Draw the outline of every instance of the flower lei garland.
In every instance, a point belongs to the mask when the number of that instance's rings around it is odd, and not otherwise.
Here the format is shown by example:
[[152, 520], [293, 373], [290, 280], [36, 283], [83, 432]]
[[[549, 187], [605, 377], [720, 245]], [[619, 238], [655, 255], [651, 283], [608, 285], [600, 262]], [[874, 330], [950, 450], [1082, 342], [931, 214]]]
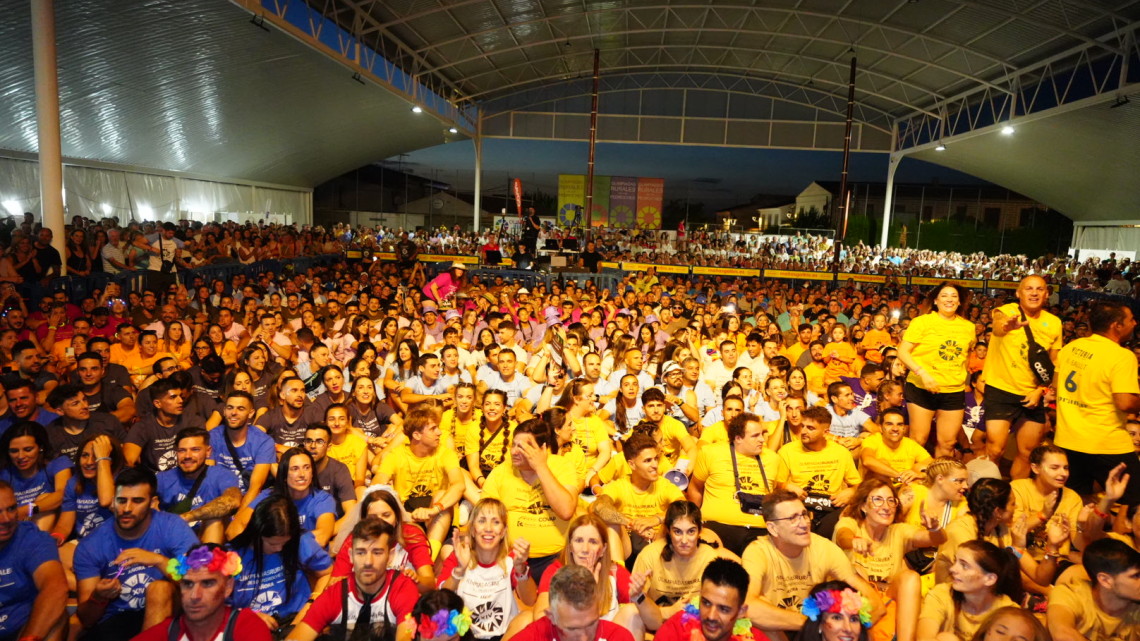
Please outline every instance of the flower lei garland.
[[[687, 634], [688, 641], [706, 641], [700, 626], [699, 596], [694, 596], [690, 602], [683, 607], [680, 621], [683, 632]], [[753, 641], [751, 621], [745, 617], [736, 621], [731, 632], [730, 641]]]
[[211, 572], [219, 572], [226, 576], [236, 576], [242, 572], [242, 565], [240, 557], [237, 553], [218, 547], [212, 548], [201, 545], [182, 555], [169, 559], [166, 568], [167, 573], [176, 581], [180, 581], [190, 570], [199, 570], [204, 569]]
[[837, 590], [826, 590], [818, 592], [805, 599], [801, 607], [801, 613], [812, 621], [818, 621], [822, 613], [836, 613], [849, 616], [854, 615], [858, 616], [863, 627], [868, 628], [871, 624], [871, 603], [855, 590], [847, 588], [841, 591]]
[[[471, 612], [465, 607], [462, 611], [452, 610], [441, 610], [430, 616], [421, 615], [417, 626], [421, 639], [433, 639], [439, 637], [449, 637], [453, 635], [464, 636], [471, 627]], [[410, 613], [405, 620], [412, 620]]]

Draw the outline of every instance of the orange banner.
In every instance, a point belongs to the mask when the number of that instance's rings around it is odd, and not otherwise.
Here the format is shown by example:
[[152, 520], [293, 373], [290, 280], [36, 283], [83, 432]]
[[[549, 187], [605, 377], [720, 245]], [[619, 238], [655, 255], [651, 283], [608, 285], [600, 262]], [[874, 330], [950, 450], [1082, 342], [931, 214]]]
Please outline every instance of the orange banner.
[[936, 286], [943, 282], [949, 282], [957, 284], [970, 289], [982, 289], [984, 286], [984, 280], [966, 279], [940, 278], [916, 277], [910, 277], [910, 285], [927, 286]]
[[987, 288], [1010, 290], [1016, 290], [1020, 283], [1016, 281], [1009, 281], [987, 280], [986, 285]]
[[689, 274], [689, 266], [667, 265], [662, 265], [646, 263], [630, 262], [622, 262], [621, 269], [629, 272], [646, 271], [651, 267], [655, 268], [658, 273]]

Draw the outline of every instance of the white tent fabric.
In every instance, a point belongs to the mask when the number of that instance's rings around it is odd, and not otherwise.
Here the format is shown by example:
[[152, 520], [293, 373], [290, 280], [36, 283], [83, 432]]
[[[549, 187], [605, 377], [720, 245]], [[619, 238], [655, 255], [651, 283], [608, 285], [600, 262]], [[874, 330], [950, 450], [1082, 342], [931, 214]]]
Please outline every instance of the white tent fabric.
[[1078, 226], [1076, 232], [1072, 249], [1126, 250], [1135, 251], [1140, 245], [1140, 228], [1116, 226]]
[[12, 216], [18, 216], [25, 212], [31, 212], [38, 215], [40, 208], [40, 190], [38, 166], [35, 162], [4, 158], [0, 158], [0, 204], [3, 208], [3, 213]]

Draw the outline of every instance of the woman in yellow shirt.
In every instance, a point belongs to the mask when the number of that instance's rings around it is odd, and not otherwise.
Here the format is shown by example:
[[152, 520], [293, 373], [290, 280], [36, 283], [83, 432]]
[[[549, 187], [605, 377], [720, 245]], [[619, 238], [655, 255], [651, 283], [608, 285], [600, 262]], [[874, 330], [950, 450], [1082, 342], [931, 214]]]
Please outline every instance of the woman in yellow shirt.
[[965, 388], [967, 380], [967, 360], [976, 338], [975, 325], [964, 317], [969, 301], [969, 291], [957, 284], [944, 282], [928, 293], [927, 302], [932, 311], [912, 319], [898, 350], [898, 358], [912, 371], [907, 379], [905, 391], [910, 420], [911, 438], [924, 446], [929, 436], [932, 424], [936, 422], [938, 438], [934, 456], [950, 456], [962, 426], [965, 410]]
[[482, 488], [492, 469], [506, 461], [509, 455], [510, 445], [510, 434], [513, 429], [511, 422], [505, 417], [507, 402], [507, 394], [500, 390], [486, 390], [483, 396], [483, 406], [477, 429], [472, 429], [467, 432], [465, 440], [465, 457], [468, 463], [468, 469], [478, 487]]
[[599, 473], [609, 462], [613, 454], [613, 447], [609, 432], [604, 421], [597, 416], [594, 399], [594, 384], [584, 379], [574, 379], [569, 384], [556, 405], [566, 411], [566, 422], [573, 429], [573, 444], [582, 451], [587, 469], [581, 470], [586, 488], [595, 484], [600, 484]]
[[1021, 601], [1022, 592], [1016, 559], [1007, 551], [987, 541], [969, 540], [957, 547], [954, 565], [950, 569], [951, 581], [935, 586], [924, 599], [918, 622], [917, 641], [941, 641], [947, 632], [961, 641], [971, 641], [975, 632], [990, 613], [1002, 607], [1015, 606]]

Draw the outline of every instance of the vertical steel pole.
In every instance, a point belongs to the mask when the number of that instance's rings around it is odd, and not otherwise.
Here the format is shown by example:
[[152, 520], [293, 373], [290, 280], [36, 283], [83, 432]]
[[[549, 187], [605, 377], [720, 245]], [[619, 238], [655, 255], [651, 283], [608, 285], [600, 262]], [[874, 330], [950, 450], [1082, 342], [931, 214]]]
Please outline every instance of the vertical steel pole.
[[589, 141], [588, 164], [585, 190], [586, 224], [586, 232], [587, 238], [591, 234], [592, 226], [592, 213], [593, 187], [595, 168], [595, 152], [597, 135], [598, 101], [600, 78], [600, 49], [594, 49], [593, 72], [592, 101], [590, 123]]
[[474, 193], [474, 216], [473, 231], [478, 232], [480, 224], [481, 198], [482, 168], [482, 144], [483, 112], [482, 108], [478, 108], [477, 113], [475, 139], [474, 137], [475, 160]]
[[[65, 227], [63, 193], [63, 171], [61, 145], [59, 96], [54, 11], [54, 0], [32, 0], [31, 9], [39, 159], [42, 223], [53, 232], [53, 244], [63, 259], [65, 255]], [[61, 268], [61, 274], [66, 276], [66, 259]]]
[[840, 187], [838, 197], [843, 209], [837, 225], [837, 233], [833, 247], [832, 272], [838, 274], [841, 248], [845, 239], [849, 209], [849, 200], [847, 192], [850, 150], [853, 121], [853, 111], [855, 100], [855, 84], [857, 65], [857, 59], [854, 54], [851, 59], [849, 81], [844, 144]]

